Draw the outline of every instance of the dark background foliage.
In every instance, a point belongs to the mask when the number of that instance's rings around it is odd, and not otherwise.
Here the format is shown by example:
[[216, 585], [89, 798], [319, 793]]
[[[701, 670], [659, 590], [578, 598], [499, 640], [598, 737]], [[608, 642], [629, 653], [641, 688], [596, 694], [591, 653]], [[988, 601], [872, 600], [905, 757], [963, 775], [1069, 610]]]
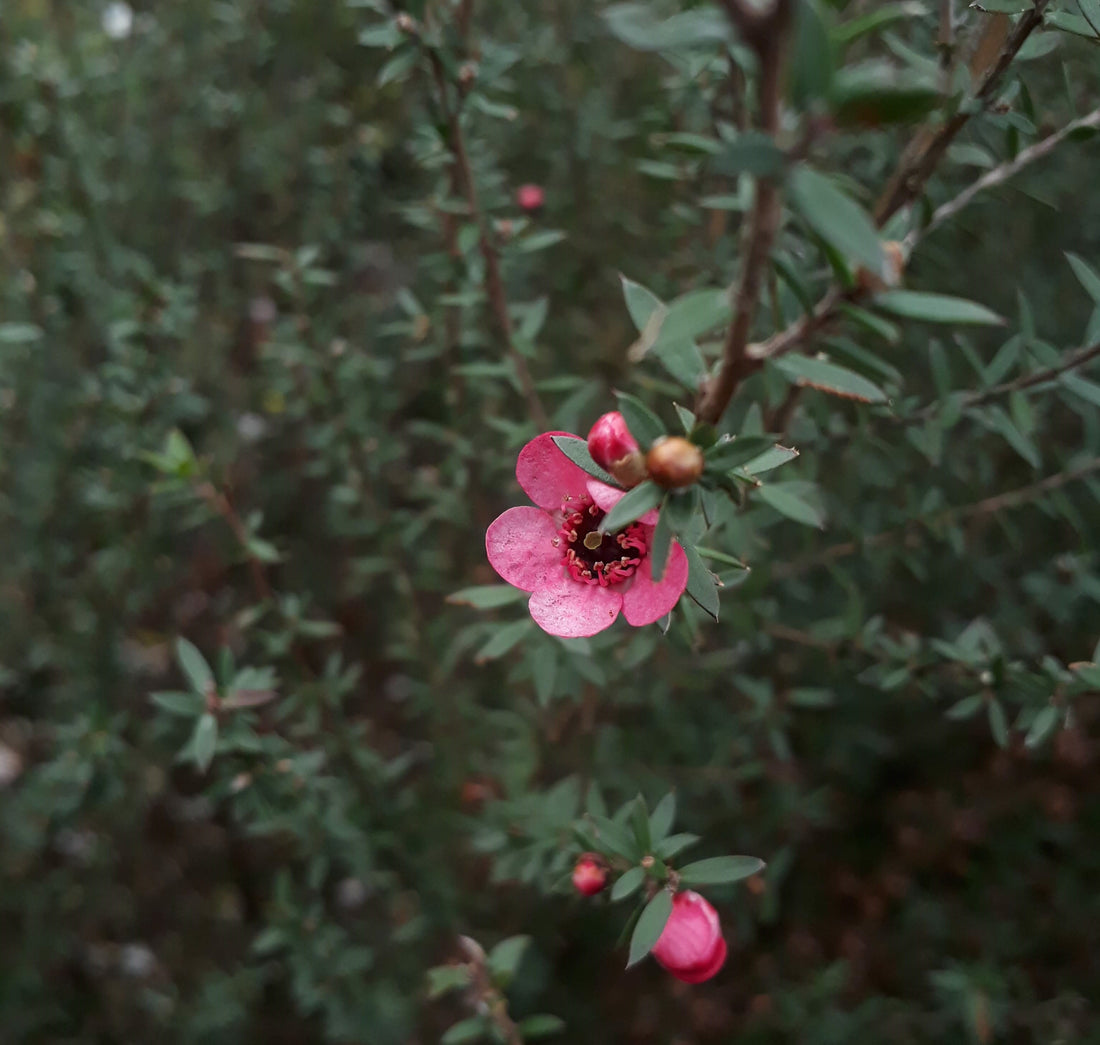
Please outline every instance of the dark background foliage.
[[[977, 300], [1008, 318], [1003, 329], [904, 324], [889, 342], [853, 327], [821, 347], [887, 388], [890, 406], [866, 406], [807, 389], [795, 401], [783, 440], [801, 451], [781, 479], [808, 483], [827, 528], [802, 527], [754, 497], [718, 508], [707, 543], [753, 567], [726, 571], [720, 624], [685, 603], [667, 634], [620, 626], [590, 640], [556, 641], [532, 629], [520, 601], [482, 612], [447, 594], [496, 581], [484, 558], [484, 527], [521, 496], [511, 477], [516, 449], [536, 430], [484, 306], [476, 230], [454, 197], [445, 127], [428, 63], [407, 45], [368, 47], [388, 23], [381, 4], [302, 0], [203, 0], [138, 6], [128, 36], [106, 35], [101, 4], [14, 0], [0, 14], [0, 756], [0, 1040], [16, 1042], [432, 1042], [466, 1013], [458, 997], [427, 1001], [425, 970], [455, 957], [455, 935], [532, 937], [509, 994], [513, 1013], [556, 1012], [576, 1042], [1086, 1041], [1100, 1033], [1094, 930], [1099, 920], [1097, 698], [1065, 666], [1094, 658], [1100, 615], [1098, 384], [1080, 377], [962, 403], [1100, 339], [1100, 322], [1063, 252], [1100, 262], [1097, 142], [1083, 133], [918, 242], [905, 285]], [[733, 279], [747, 185], [704, 164], [687, 134], [713, 139], [727, 118], [729, 62], [715, 42], [669, 54], [630, 48], [607, 3], [479, 4], [465, 49], [480, 64], [463, 120], [482, 209], [497, 226], [519, 339], [554, 427], [583, 432], [628, 387], [673, 423], [672, 400], [691, 401], [650, 361], [634, 366], [619, 272], [668, 298]], [[680, 829], [702, 835], [698, 853], [749, 852], [769, 861], [762, 877], [712, 892], [732, 944], [728, 966], [713, 983], [685, 989], [650, 962], [625, 974], [615, 942], [627, 912], [553, 890], [577, 851], [568, 827], [595, 785], [611, 804], [676, 789]], [[930, 207], [1098, 102], [1097, 47], [1047, 26], [1020, 57], [996, 110], [973, 120], [927, 190]], [[276, 674], [274, 701], [216, 715], [217, 737], [196, 737], [205, 708], [150, 695], [187, 688], [172, 649], [180, 635], [231, 676], [230, 660]], [[809, 158], [870, 202], [914, 129], [874, 126], [825, 132]], [[936, 54], [937, 5], [929, 2], [853, 44], [844, 60]], [[770, 366], [739, 389], [726, 427], [756, 430], [788, 396], [789, 381]], [[791, 215], [775, 248], [814, 290], [828, 282], [826, 261]], [[801, 314], [786, 283], [760, 310], [761, 339]], [[525, 220], [512, 195], [527, 180], [546, 187], [546, 208]], [[822, 8], [824, 21], [843, 25], [883, 5], [853, 2]], [[961, 38], [987, 15], [959, 9]]]

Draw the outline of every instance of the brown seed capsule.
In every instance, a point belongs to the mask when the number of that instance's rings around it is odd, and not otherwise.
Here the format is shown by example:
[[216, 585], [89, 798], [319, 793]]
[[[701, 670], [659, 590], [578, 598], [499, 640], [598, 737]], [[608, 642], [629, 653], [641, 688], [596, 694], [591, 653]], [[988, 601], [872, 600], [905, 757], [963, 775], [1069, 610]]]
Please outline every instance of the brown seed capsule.
[[692, 485], [699, 479], [703, 471], [704, 461], [702, 451], [687, 439], [673, 436], [660, 439], [653, 444], [646, 457], [646, 467], [649, 477], [659, 485], [666, 488], [680, 488]]

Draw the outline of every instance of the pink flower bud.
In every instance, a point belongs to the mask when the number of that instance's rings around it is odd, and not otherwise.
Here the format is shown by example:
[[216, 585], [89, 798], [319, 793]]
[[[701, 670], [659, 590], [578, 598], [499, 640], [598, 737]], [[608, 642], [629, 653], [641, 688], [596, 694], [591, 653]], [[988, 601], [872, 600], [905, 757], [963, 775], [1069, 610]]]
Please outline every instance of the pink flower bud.
[[516, 200], [519, 207], [529, 213], [538, 211], [543, 207], [545, 200], [545, 194], [543, 188], [537, 184], [529, 183], [520, 186], [516, 193]]
[[593, 426], [588, 436], [588, 449], [594, 461], [606, 470], [625, 487], [634, 487], [646, 477], [645, 461], [637, 442], [631, 434], [621, 413], [609, 412], [600, 417]]
[[573, 870], [572, 879], [574, 886], [578, 892], [585, 896], [594, 896], [603, 890], [607, 881], [607, 870], [602, 858], [591, 854], [585, 854], [577, 862]]
[[673, 898], [672, 912], [652, 952], [658, 963], [678, 979], [690, 983], [702, 982], [714, 976], [723, 965], [727, 955], [727, 944], [722, 936], [717, 912], [703, 897], [689, 890], [675, 894]]

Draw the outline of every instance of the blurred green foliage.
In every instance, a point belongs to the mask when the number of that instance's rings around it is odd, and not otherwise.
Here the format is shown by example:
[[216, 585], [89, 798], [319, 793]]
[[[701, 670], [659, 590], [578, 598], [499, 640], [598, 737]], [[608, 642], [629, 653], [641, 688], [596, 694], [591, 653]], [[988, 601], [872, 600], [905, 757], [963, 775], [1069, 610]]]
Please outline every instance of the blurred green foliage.
[[[116, 4], [8, 0], [0, 17], [0, 1039], [15, 1042], [430, 1042], [471, 1014], [458, 995], [428, 1004], [427, 970], [457, 957], [455, 936], [531, 938], [507, 990], [516, 1020], [554, 1012], [577, 1042], [1085, 1041], [1100, 1025], [1093, 928], [1100, 919], [1096, 668], [1100, 595], [1100, 378], [1095, 364], [1037, 384], [1026, 379], [1100, 339], [1097, 141], [1084, 131], [916, 243], [905, 287], [974, 300], [1008, 319], [1004, 329], [857, 317], [812, 346], [882, 388], [891, 401], [862, 405], [808, 387], [791, 400], [783, 439], [801, 452], [764, 496], [714, 503], [707, 541], [724, 584], [718, 625], [685, 599], [667, 634], [619, 626], [590, 640], [558, 641], [535, 630], [515, 593], [485, 594], [484, 526], [520, 496], [511, 477], [516, 449], [536, 431], [485, 306], [478, 230], [453, 183], [447, 126], [431, 64], [374, 0], [204, 0], [135, 6], [130, 24]], [[462, 40], [446, 3], [427, 11], [452, 103], [466, 75], [462, 122], [481, 206], [498, 240], [517, 343], [555, 427], [582, 433], [625, 386], [674, 424], [671, 402], [692, 399], [666, 367], [627, 355], [635, 336], [619, 273], [667, 300], [733, 279], [752, 166], [776, 157], [731, 148], [752, 61], [708, 5], [485, 2]], [[713, 891], [733, 946], [719, 980], [686, 990], [649, 963], [625, 973], [618, 912], [554, 891], [577, 851], [571, 824], [586, 807], [676, 790], [679, 828], [702, 836], [692, 859], [744, 851], [769, 862], [752, 885]], [[866, 205], [937, 97], [936, 3], [801, 5], [791, 111], [838, 117], [807, 145], [814, 168]], [[1100, 74], [1082, 13], [1063, 3], [1023, 51], [993, 110], [971, 121], [909, 219], [918, 223], [978, 176], [1098, 103]], [[780, 232], [758, 337], [792, 324], [843, 265], [812, 176]], [[793, 355], [747, 380], [727, 414], [727, 429], [763, 433], [801, 376], [829, 382]], [[869, 60], [906, 70], [882, 124], [861, 124]], [[524, 181], [546, 187], [544, 210], [524, 217], [512, 197]], [[991, 16], [955, 3], [959, 46]]]

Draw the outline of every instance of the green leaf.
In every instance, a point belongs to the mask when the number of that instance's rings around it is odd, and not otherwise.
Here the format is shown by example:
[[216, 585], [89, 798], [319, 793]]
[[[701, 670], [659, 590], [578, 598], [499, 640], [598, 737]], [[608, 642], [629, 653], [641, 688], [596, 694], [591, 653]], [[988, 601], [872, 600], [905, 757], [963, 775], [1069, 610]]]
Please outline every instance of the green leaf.
[[629, 869], [618, 878], [611, 889], [610, 896], [611, 901], [615, 902], [627, 898], [638, 890], [644, 882], [646, 877], [645, 872], [641, 867], [636, 866]]
[[871, 301], [874, 307], [898, 317], [934, 323], [979, 325], [1003, 325], [1004, 319], [984, 306], [968, 300], [938, 294], [900, 290], [891, 290], [876, 295]]
[[627, 969], [636, 964], [648, 954], [661, 936], [672, 910], [672, 896], [668, 890], [662, 889], [651, 899], [642, 911], [631, 937]]
[[843, 68], [836, 78], [831, 98], [833, 116], [839, 125], [865, 125], [875, 127], [886, 124], [910, 122], [924, 118], [940, 104], [943, 96], [935, 79], [914, 70], [900, 70], [881, 60]]
[[515, 242], [515, 248], [521, 253], [532, 253], [546, 249], [566, 239], [566, 232], [559, 230], [543, 230], [523, 237]]
[[711, 472], [724, 473], [757, 459], [775, 445], [773, 440], [766, 436], [741, 436], [728, 438], [716, 443], [707, 450], [704, 456], [705, 469]]
[[566, 1027], [565, 1021], [559, 1017], [549, 1014], [538, 1014], [526, 1018], [519, 1023], [518, 1028], [521, 1036], [525, 1041], [561, 1033]]
[[218, 735], [218, 721], [212, 713], [206, 712], [201, 715], [197, 722], [191, 741], [191, 753], [195, 763], [201, 772], [206, 772], [214, 756]]
[[1000, 748], [1007, 748], [1009, 736], [1007, 721], [1003, 707], [997, 699], [989, 701], [987, 710], [990, 729], [994, 740]]
[[214, 676], [212, 670], [199, 650], [187, 638], [179, 637], [176, 641], [176, 650], [177, 660], [188, 681], [196, 693], [205, 696], [214, 688]]
[[1066, 256], [1077, 278], [1083, 287], [1096, 304], [1100, 305], [1100, 276], [1078, 256], [1067, 252]]
[[155, 705], [169, 714], [184, 717], [193, 717], [203, 711], [205, 707], [205, 699], [197, 693], [191, 692], [157, 692], [150, 695], [150, 699]]
[[659, 298], [641, 284], [635, 282], [620, 274], [620, 279], [624, 297], [631, 319], [640, 334], [644, 331], [656, 311], [665, 307]]
[[589, 818], [598, 830], [598, 840], [602, 851], [609, 851], [632, 861], [640, 859], [643, 854], [639, 851], [632, 833], [625, 828], [606, 817], [593, 815]]
[[858, 373], [828, 361], [802, 355], [788, 355], [774, 360], [773, 365], [799, 386], [807, 386], [839, 396], [867, 403], [878, 403], [887, 401], [887, 396], [878, 386]]
[[0, 344], [26, 344], [41, 339], [43, 335], [42, 329], [30, 323], [12, 322], [0, 323]]
[[762, 871], [766, 865], [763, 860], [748, 856], [726, 856], [701, 860], [687, 865], [679, 870], [682, 883], [690, 885], [720, 885], [729, 884], [742, 880]]
[[630, 820], [638, 848], [644, 853], [648, 852], [651, 847], [651, 842], [649, 830], [649, 813], [644, 798], [639, 794], [631, 805]]
[[758, 475], [774, 469], [798, 457], [800, 452], [793, 448], [784, 447], [776, 444], [759, 456], [746, 463], [741, 470], [750, 475]]
[[589, 453], [586, 441], [577, 437], [553, 435], [552, 439], [561, 451], [572, 461], [588, 474], [609, 485], [618, 486], [617, 481], [594, 461]]
[[710, 162], [711, 169], [719, 174], [732, 177], [743, 173], [761, 177], [773, 177], [782, 173], [786, 165], [786, 156], [769, 135], [756, 131], [747, 131], [739, 134], [731, 141], [726, 142]]
[[959, 721], [971, 718], [981, 710], [985, 702], [985, 696], [979, 693], [964, 698], [953, 705], [945, 713], [946, 718]]
[[663, 576], [667, 563], [672, 541], [671, 513], [666, 509], [661, 510], [651, 538], [649, 558], [652, 578], [655, 582], [659, 582]]
[[466, 988], [470, 985], [471, 975], [467, 967], [462, 965], [443, 965], [428, 969], [428, 995], [430, 999], [435, 999], [452, 990]]
[[649, 824], [649, 831], [653, 845], [665, 838], [671, 828], [675, 818], [676, 806], [675, 792], [670, 791], [658, 803], [650, 817]]
[[497, 628], [492, 636], [474, 656], [475, 663], [480, 664], [498, 658], [508, 652], [514, 647], [529, 633], [533, 626], [533, 622], [528, 617]]
[[635, 2], [613, 4], [601, 13], [612, 34], [629, 46], [641, 51], [655, 51], [705, 46], [711, 48], [728, 40], [730, 33], [729, 26], [723, 14], [715, 8], [703, 8], [681, 12], [670, 17], [662, 17], [650, 4]]
[[793, 46], [789, 72], [790, 94], [796, 106], [803, 108], [810, 106], [813, 102], [828, 96], [833, 78], [835, 58], [823, 7], [815, 0], [801, 0], [796, 9]]
[[864, 36], [875, 32], [898, 21], [923, 18], [927, 13], [927, 7], [918, 0], [903, 0], [903, 2], [882, 5], [835, 28], [831, 34], [833, 40], [840, 46], [845, 46]]
[[882, 276], [884, 263], [882, 247], [875, 226], [866, 211], [834, 185], [832, 181], [806, 166], [799, 166], [789, 178], [788, 191], [792, 204], [811, 228], [844, 257], [852, 259], [873, 274]]
[[1058, 722], [1060, 712], [1058, 708], [1052, 705], [1047, 705], [1041, 709], [1035, 717], [1025, 737], [1024, 742], [1026, 748], [1031, 749], [1036, 747], [1043, 743], [1055, 728]]
[[665, 491], [650, 480], [646, 480], [626, 493], [606, 515], [598, 527], [601, 533], [616, 533], [651, 510], [659, 506], [664, 496]]
[[824, 512], [818, 505], [809, 501], [806, 495], [811, 486], [797, 481], [782, 483], [769, 483], [757, 489], [756, 494], [766, 504], [786, 517], [802, 524], [824, 529], [826, 520]]
[[[1085, 684], [1100, 690], [1100, 665], [1090, 662], [1078, 662], [1070, 665], [1071, 669]], [[1098, 654], [1100, 652], [1100, 643], [1097, 647]]]
[[648, 449], [655, 441], [667, 434], [667, 429], [659, 417], [642, 402], [630, 394], [616, 391], [615, 395], [622, 415], [631, 434], [644, 450]]
[[488, 1033], [489, 1026], [485, 1016], [475, 1016], [463, 1020], [451, 1026], [439, 1039], [441, 1045], [460, 1045], [481, 1039]]
[[491, 609], [528, 599], [531, 593], [506, 585], [492, 584], [494, 585], [474, 586], [465, 588], [448, 595], [445, 600], [448, 604], [467, 605], [477, 609]]
[[700, 841], [700, 836], [688, 833], [679, 833], [667, 837], [655, 847], [655, 855], [664, 860], [670, 859], [683, 850]]
[[689, 544], [683, 544], [689, 567], [689, 573], [686, 589], [689, 596], [717, 622], [720, 606], [718, 593], [712, 574], [706, 566], [695, 547]]
[[529, 935], [517, 935], [505, 939], [492, 948], [488, 956], [487, 962], [489, 970], [495, 980], [502, 986], [507, 986], [513, 977], [531, 940]]

